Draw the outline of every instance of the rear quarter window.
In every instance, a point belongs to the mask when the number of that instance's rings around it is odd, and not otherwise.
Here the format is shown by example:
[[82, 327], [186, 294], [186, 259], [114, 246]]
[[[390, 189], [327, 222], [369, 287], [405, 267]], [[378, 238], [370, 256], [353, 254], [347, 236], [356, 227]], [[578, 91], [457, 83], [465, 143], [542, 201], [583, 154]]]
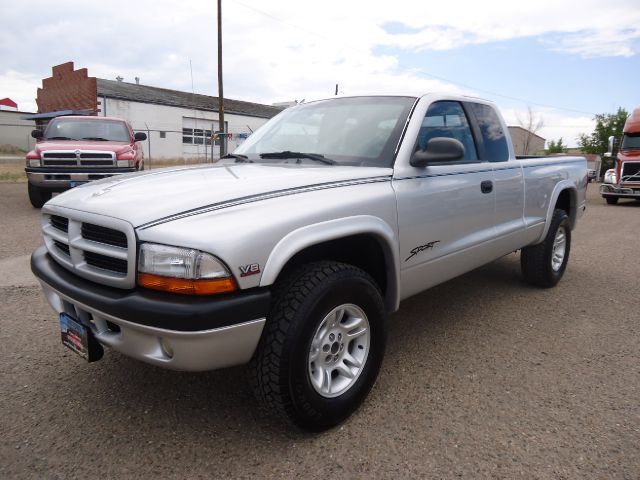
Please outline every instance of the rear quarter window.
[[472, 113], [480, 130], [481, 136], [481, 146], [480, 151], [481, 159], [492, 162], [508, 161], [509, 157], [509, 151], [506, 137], [506, 133], [503, 128], [499, 117], [494, 108], [488, 105], [476, 103], [467, 103], [467, 107]]

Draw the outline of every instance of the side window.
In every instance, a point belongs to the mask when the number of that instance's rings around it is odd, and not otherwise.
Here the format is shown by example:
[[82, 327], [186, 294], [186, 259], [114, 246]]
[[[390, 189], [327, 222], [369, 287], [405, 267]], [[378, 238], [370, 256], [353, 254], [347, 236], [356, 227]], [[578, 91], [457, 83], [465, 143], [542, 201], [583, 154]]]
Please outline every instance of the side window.
[[418, 145], [421, 150], [425, 150], [429, 140], [436, 137], [443, 137], [457, 139], [463, 144], [465, 151], [464, 161], [476, 161], [478, 158], [474, 141], [470, 127], [463, 109], [459, 102], [451, 101], [441, 101], [431, 104], [423, 120], [421, 128], [418, 137]]
[[509, 155], [507, 140], [499, 118], [492, 106], [471, 102], [467, 104], [475, 117], [482, 136], [482, 159], [493, 162], [508, 161]]

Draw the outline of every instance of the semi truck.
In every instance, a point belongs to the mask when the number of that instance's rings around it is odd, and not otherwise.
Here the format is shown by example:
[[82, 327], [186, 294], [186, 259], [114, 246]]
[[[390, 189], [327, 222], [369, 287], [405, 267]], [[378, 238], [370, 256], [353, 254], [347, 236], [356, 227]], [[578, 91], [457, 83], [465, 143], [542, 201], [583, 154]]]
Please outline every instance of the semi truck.
[[635, 109], [626, 121], [623, 130], [623, 135], [618, 146], [617, 139], [613, 136], [609, 137], [608, 151], [604, 157], [615, 158], [615, 167], [605, 172], [604, 182], [600, 188], [600, 192], [607, 204], [616, 205], [620, 199], [631, 199], [640, 200], [640, 107]]

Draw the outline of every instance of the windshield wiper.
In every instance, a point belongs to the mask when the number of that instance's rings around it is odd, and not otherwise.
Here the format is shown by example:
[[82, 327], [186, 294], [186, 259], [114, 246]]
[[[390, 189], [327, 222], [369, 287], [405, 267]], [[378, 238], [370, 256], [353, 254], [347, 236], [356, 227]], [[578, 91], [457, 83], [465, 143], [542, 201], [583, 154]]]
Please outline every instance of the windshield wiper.
[[267, 159], [286, 159], [290, 158], [303, 159], [309, 159], [320, 162], [330, 165], [335, 165], [337, 161], [327, 158], [321, 154], [299, 152], [285, 151], [279, 152], [272, 152], [260, 154], [260, 158]]
[[231, 158], [235, 159], [235, 162], [240, 163], [242, 162], [253, 163], [253, 161], [248, 159], [249, 158], [245, 155], [230, 153], [229, 153], [220, 158], [224, 159], [227, 158]]
[[101, 141], [109, 141], [108, 139], [100, 137], [84, 137], [80, 140], [84, 140]]
[[75, 140], [68, 137], [62, 136], [57, 136], [53, 137], [47, 137], [46, 140]]

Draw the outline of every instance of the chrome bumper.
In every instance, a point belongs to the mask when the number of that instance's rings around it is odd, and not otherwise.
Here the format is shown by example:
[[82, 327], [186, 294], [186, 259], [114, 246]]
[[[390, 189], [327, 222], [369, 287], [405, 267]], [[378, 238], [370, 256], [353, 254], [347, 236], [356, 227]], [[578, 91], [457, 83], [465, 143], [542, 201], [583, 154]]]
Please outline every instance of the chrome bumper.
[[81, 321], [85, 326], [89, 326], [94, 336], [101, 344], [132, 358], [169, 369], [187, 371], [207, 371], [247, 363], [251, 358], [258, 344], [266, 319], [262, 318], [230, 326], [201, 331], [174, 331], [138, 324], [101, 312], [64, 295], [44, 282], [40, 281], [44, 293], [50, 305], [58, 314], [65, 312]]
[[604, 197], [610, 196], [617, 197], [636, 198], [640, 198], [640, 184], [637, 190], [629, 187], [619, 187], [613, 184], [604, 184], [600, 186], [600, 194]]
[[67, 189], [71, 188], [73, 182], [87, 182], [121, 174], [134, 172], [136, 168], [129, 168], [116, 171], [98, 171], [76, 172], [70, 172], [32, 171], [26, 170], [28, 181], [35, 186], [54, 189]]

